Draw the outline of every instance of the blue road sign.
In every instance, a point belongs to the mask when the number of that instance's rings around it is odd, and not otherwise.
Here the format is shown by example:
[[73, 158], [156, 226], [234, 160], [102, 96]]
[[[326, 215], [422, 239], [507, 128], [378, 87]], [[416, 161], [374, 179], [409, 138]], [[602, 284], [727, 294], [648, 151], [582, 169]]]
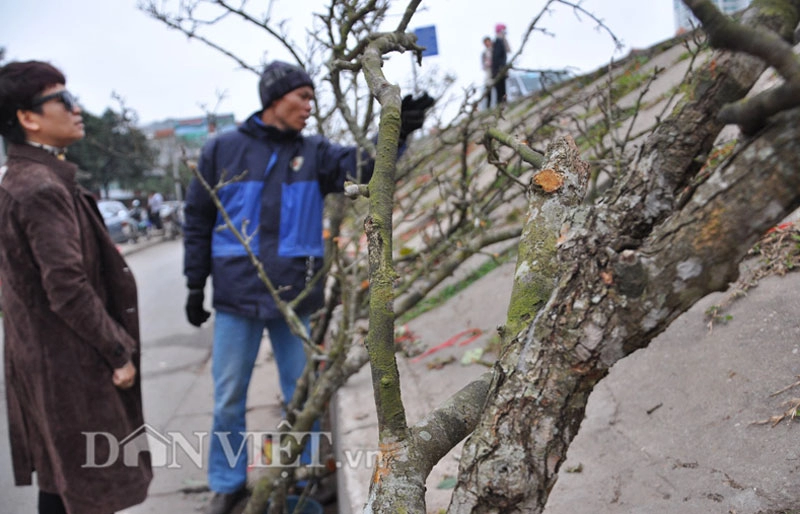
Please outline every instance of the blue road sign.
[[423, 57], [433, 56], [438, 55], [438, 50], [435, 25], [415, 28], [414, 33], [417, 37], [417, 44], [425, 49], [422, 53]]

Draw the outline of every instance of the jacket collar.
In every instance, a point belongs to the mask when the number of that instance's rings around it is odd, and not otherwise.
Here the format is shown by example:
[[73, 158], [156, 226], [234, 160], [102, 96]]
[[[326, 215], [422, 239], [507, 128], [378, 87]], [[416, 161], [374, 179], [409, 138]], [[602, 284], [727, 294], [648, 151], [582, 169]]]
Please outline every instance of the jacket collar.
[[77, 169], [77, 165], [68, 161], [58, 159], [58, 158], [44, 149], [26, 144], [19, 144], [11, 143], [9, 146], [8, 156], [9, 160], [14, 159], [20, 159], [33, 161], [43, 165], [52, 170], [59, 179], [68, 187], [73, 188], [76, 184], [75, 180]]
[[26, 141], [27, 145], [42, 149], [53, 155], [60, 160], [65, 160], [66, 154], [66, 148], [62, 148], [44, 144], [32, 141]]
[[239, 130], [256, 138], [279, 142], [287, 142], [302, 139], [300, 132], [293, 130], [282, 130], [270, 125], [264, 124], [260, 118], [260, 112], [256, 112], [249, 117], [246, 122], [241, 125]]

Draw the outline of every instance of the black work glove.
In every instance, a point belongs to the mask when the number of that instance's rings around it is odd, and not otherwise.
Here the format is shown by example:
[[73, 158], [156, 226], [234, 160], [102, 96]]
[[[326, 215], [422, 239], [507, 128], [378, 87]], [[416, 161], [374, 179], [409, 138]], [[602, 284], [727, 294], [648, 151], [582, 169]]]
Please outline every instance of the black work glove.
[[185, 308], [188, 321], [194, 326], [199, 327], [210, 317], [210, 312], [203, 309], [204, 297], [204, 292], [202, 288], [190, 288], [189, 291]]
[[422, 127], [425, 119], [426, 110], [436, 102], [426, 91], [419, 98], [415, 98], [410, 94], [404, 97], [401, 104], [401, 117], [400, 142], [405, 141], [406, 137], [412, 132]]

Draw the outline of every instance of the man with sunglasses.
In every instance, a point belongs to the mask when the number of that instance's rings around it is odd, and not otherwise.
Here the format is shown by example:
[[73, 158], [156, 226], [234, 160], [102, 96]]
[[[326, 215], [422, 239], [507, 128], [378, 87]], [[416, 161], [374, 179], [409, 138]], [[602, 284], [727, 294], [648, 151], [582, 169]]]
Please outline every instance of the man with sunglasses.
[[0, 280], [3, 288], [4, 364], [13, 471], [16, 485], [31, 485], [34, 470], [39, 488], [38, 510], [39, 514], [108, 514], [144, 501], [152, 475], [149, 451], [142, 445], [133, 460], [114, 446], [113, 438], [121, 442], [143, 427], [139, 366], [139, 334], [136, 286], [132, 274], [110, 238], [91, 194], [75, 182], [77, 167], [64, 159], [67, 147], [85, 136], [80, 107], [65, 87], [65, 76], [44, 61], [12, 62], [0, 68], [0, 133], [8, 144], [8, 161], [0, 170]]
[[79, 108], [76, 98], [66, 89], [60, 89], [53, 93], [43, 95], [32, 101], [31, 105], [34, 109], [52, 100], [57, 100], [62, 103], [68, 112], [72, 112]]

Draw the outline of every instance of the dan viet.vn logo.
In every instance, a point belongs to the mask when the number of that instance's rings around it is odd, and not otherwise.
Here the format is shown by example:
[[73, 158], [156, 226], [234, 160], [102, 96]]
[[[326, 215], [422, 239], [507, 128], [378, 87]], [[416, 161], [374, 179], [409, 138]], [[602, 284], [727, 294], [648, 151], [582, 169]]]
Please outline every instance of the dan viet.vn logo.
[[229, 464], [232, 468], [244, 453], [250, 467], [300, 467], [300, 456], [290, 459], [292, 445], [305, 444], [310, 450], [310, 463], [305, 466], [321, 467], [320, 448], [322, 443], [332, 444], [330, 432], [299, 432], [287, 430], [291, 425], [283, 424], [273, 431], [256, 431], [240, 432], [240, 437], [232, 438], [230, 432], [219, 432], [195, 431], [187, 435], [178, 431], [160, 431], [148, 424], [144, 424], [121, 440], [109, 432], [84, 432], [86, 456], [83, 468], [105, 468], [121, 461], [125, 466], [136, 467], [141, 453], [149, 451], [152, 467], [173, 468], [193, 466], [199, 469], [204, 467], [210, 437], [218, 437]]

